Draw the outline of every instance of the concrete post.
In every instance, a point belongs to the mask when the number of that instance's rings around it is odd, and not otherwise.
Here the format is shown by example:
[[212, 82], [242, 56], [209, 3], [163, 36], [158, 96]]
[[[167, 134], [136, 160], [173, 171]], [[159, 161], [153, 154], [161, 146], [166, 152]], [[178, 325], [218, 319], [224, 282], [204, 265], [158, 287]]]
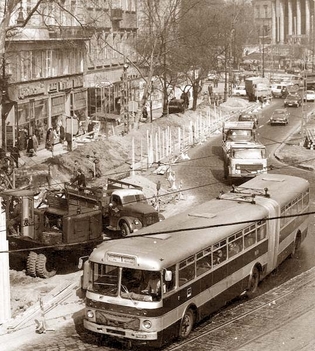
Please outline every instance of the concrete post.
[[11, 318], [10, 288], [9, 268], [9, 264], [8, 243], [6, 236], [6, 217], [4, 209], [2, 209], [2, 199], [0, 196], [0, 292], [1, 290], [0, 297], [0, 325], [2, 324]]

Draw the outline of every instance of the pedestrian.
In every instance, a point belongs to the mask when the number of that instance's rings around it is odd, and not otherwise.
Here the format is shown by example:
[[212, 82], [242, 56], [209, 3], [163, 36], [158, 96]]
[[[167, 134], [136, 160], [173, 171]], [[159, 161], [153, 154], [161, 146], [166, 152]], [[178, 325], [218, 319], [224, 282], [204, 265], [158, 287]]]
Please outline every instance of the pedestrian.
[[38, 148], [38, 140], [35, 134], [33, 132], [32, 136], [33, 144], [34, 154], [35, 156]]
[[27, 151], [27, 156], [32, 157], [33, 157], [35, 153], [34, 149], [34, 145], [32, 136], [29, 136], [28, 140], [27, 141], [27, 146], [26, 153]]
[[61, 123], [60, 127], [59, 132], [60, 143], [63, 144], [65, 140], [65, 130], [63, 125]]
[[88, 133], [91, 138], [94, 138], [94, 134], [93, 129], [94, 131], [94, 125], [92, 121], [90, 120], [88, 125], [87, 130]]
[[45, 148], [50, 151], [53, 152], [53, 138], [54, 140], [53, 130], [54, 129], [50, 128], [47, 130], [46, 139]]
[[67, 151], [72, 151], [72, 135], [71, 133], [67, 133], [65, 134], [66, 138], [67, 146]]
[[143, 106], [142, 113], [142, 115], [143, 119], [147, 119], [148, 115], [147, 107], [145, 106]]
[[210, 97], [212, 98], [213, 92], [213, 88], [211, 84], [208, 86], [208, 92]]
[[72, 185], [76, 183], [77, 183], [77, 188], [78, 186], [79, 191], [83, 191], [86, 186], [86, 178], [81, 169], [80, 167], [77, 171], [77, 176], [72, 180], [73, 181], [69, 184]]
[[78, 160], [76, 160], [74, 161], [74, 165], [73, 180], [78, 174], [78, 170], [80, 167], [79, 168], [79, 164]]

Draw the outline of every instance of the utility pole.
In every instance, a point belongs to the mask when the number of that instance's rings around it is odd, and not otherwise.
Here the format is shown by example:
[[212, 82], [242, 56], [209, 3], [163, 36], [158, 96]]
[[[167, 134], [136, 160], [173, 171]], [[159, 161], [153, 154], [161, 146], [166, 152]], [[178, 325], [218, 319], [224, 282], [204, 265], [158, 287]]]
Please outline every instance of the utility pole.
[[0, 199], [0, 229], [1, 233], [0, 238], [0, 287], [1, 291], [0, 298], [0, 325], [7, 321], [11, 318], [10, 286], [9, 267], [9, 252], [8, 254], [9, 247], [7, 237], [5, 234], [6, 232], [6, 211], [1, 207], [3, 202], [1, 197]]

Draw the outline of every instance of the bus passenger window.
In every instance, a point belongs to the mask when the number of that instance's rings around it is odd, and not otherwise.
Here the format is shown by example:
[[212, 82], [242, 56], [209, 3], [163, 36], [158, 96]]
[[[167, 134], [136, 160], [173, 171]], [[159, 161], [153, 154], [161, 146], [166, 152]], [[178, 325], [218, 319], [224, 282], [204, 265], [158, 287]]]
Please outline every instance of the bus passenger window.
[[259, 241], [263, 240], [266, 236], [266, 230], [265, 226], [263, 226], [257, 229], [257, 240]]
[[242, 249], [242, 245], [240, 241], [241, 240], [237, 240], [235, 241], [234, 241], [228, 244], [228, 251], [229, 257], [231, 257], [239, 253]]
[[226, 246], [219, 248], [218, 250], [214, 251], [213, 256], [213, 264], [214, 266], [219, 264], [226, 260], [227, 257]]
[[197, 276], [198, 276], [206, 272], [211, 269], [211, 255], [208, 255], [202, 258], [197, 261]]
[[256, 240], [256, 233], [254, 232], [252, 232], [247, 235], [245, 235], [244, 240], [244, 244], [245, 248], [249, 247], [255, 244]]
[[195, 273], [194, 264], [191, 264], [179, 270], [179, 286], [181, 286], [185, 284], [189, 281], [193, 279], [195, 277]]

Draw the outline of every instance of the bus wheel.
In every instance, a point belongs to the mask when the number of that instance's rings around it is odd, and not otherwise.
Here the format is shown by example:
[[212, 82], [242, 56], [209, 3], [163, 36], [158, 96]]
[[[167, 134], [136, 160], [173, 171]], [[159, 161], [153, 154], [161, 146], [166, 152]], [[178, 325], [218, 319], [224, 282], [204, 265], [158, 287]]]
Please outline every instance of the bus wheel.
[[252, 274], [249, 280], [249, 284], [248, 286], [247, 293], [246, 293], [249, 298], [253, 297], [253, 296], [257, 290], [259, 282], [260, 276], [260, 275], [259, 271], [257, 267], [254, 267]]
[[46, 263], [47, 259], [45, 255], [43, 254], [39, 254], [36, 263], [36, 272], [38, 277], [45, 278], [49, 278], [55, 275], [57, 271], [53, 270], [49, 272], [46, 267]]
[[122, 237], [125, 237], [129, 235], [130, 234], [130, 230], [127, 224], [127, 223], [124, 222], [121, 227], [121, 233]]
[[31, 251], [28, 256], [26, 266], [26, 274], [33, 277], [36, 277], [36, 265], [38, 254], [32, 251]]
[[187, 309], [189, 310], [186, 310], [184, 315], [181, 321], [179, 333], [179, 337], [180, 339], [184, 339], [188, 337], [193, 328], [194, 324], [194, 314], [192, 310], [191, 309]]
[[301, 245], [301, 239], [300, 235], [298, 235], [295, 240], [294, 243], [292, 251], [290, 255], [290, 258], [294, 258], [296, 254], [296, 253], [300, 247]]

